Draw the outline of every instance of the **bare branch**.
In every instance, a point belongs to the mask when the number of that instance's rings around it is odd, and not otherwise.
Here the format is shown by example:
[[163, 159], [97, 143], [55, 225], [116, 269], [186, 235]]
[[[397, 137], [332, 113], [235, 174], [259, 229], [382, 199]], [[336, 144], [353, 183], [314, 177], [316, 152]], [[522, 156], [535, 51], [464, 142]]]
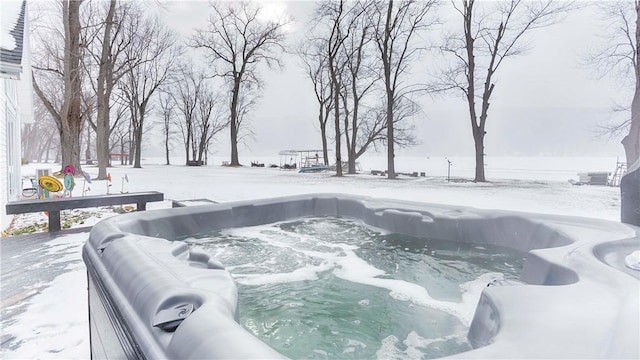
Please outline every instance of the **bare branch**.
[[585, 64], [594, 68], [598, 77], [610, 76], [616, 78], [618, 86], [625, 88], [629, 88], [632, 95], [630, 106], [614, 107], [614, 112], [626, 113], [619, 120], [599, 127], [598, 133], [607, 133], [614, 138], [626, 133], [621, 142], [624, 148], [628, 165], [640, 159], [640, 66], [639, 62], [640, 50], [640, 0], [633, 1], [611, 1], [598, 3], [602, 23], [605, 30], [601, 35], [602, 43], [596, 46], [585, 59]]
[[[211, 13], [207, 27], [203, 29], [198, 29], [195, 35], [190, 38], [189, 45], [194, 48], [203, 50], [214, 69], [213, 75], [222, 77], [229, 86], [231, 94], [230, 105], [231, 150], [231, 165], [239, 166], [237, 146], [241, 121], [240, 118], [247, 113], [242, 108], [242, 104], [249, 105], [253, 100], [242, 102], [242, 91], [250, 91], [254, 88], [260, 88], [262, 84], [258, 72], [258, 65], [263, 63], [269, 67], [281, 66], [279, 57], [283, 50], [284, 33], [283, 29], [287, 22], [265, 21], [258, 19], [262, 9], [246, 1], [240, 2], [210, 3]], [[251, 92], [243, 95], [247, 96], [256, 94]]]
[[495, 76], [505, 59], [526, 53], [528, 46], [525, 35], [533, 30], [551, 25], [561, 20], [568, 11], [576, 8], [576, 3], [572, 1], [544, 0], [510, 0], [491, 2], [479, 2], [477, 5], [475, 0], [452, 1], [455, 12], [461, 16], [461, 33], [448, 34], [440, 51], [450, 60], [431, 88], [437, 91], [459, 91], [467, 100], [476, 153], [476, 170], [475, 181], [486, 181], [484, 173], [484, 142], [486, 122], [488, 118], [491, 97], [495, 88]]
[[413, 42], [417, 32], [429, 29], [439, 22], [434, 13], [438, 5], [438, 1], [421, 1], [403, 0], [396, 3], [392, 1], [384, 2], [380, 1], [375, 3], [375, 8], [373, 19], [376, 28], [375, 39], [383, 67], [383, 75], [386, 97], [386, 114], [388, 178], [395, 178], [395, 166], [394, 162], [395, 128], [398, 124], [395, 112], [397, 108], [396, 102], [404, 98], [400, 90], [406, 88], [405, 79], [409, 64], [418, 52], [416, 46]]

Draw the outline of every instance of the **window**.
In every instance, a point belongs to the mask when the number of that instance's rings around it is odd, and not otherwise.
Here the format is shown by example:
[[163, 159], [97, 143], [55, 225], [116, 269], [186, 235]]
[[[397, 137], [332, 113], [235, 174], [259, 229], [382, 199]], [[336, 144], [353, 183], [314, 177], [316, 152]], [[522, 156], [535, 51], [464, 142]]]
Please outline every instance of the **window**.
[[7, 193], [10, 200], [15, 200], [17, 195], [16, 187], [17, 185], [17, 171], [16, 166], [20, 166], [15, 161], [16, 148], [15, 150], [16, 142], [15, 130], [16, 126], [16, 113], [11, 108], [10, 103], [8, 103], [6, 107], [6, 138], [7, 154], [6, 152], [7, 160], [7, 187], [8, 185]]

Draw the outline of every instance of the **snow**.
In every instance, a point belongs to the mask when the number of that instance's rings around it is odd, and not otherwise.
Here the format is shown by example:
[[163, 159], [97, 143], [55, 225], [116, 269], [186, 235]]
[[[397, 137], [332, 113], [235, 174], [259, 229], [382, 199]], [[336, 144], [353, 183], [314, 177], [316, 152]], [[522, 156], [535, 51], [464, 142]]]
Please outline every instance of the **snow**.
[[[7, 352], [3, 349], [2, 357], [6, 359], [14, 358], [19, 359], [53, 358], [62, 359], [85, 359], [89, 357], [88, 325], [86, 296], [86, 277], [85, 268], [81, 262], [69, 267], [67, 272], [59, 276], [52, 282], [39, 294], [31, 298], [27, 310], [19, 315], [17, 322], [3, 329], [4, 334], [11, 334], [19, 345], [15, 350]], [[86, 233], [78, 243], [78, 250], [85, 239]]]
[[10, 33], [16, 25], [20, 13], [22, 2], [20, 1], [7, 1], [3, 0], [0, 5], [1, 6], [0, 17], [0, 47], [9, 50], [14, 50], [17, 45], [14, 38]]
[[[148, 203], [147, 210], [171, 207], [171, 200], [208, 199], [218, 202], [256, 199], [298, 194], [332, 192], [423, 202], [562, 215], [570, 215], [619, 221], [620, 193], [618, 188], [599, 186], [575, 186], [568, 183], [568, 179], [577, 177], [577, 172], [600, 171], [614, 171], [616, 158], [488, 158], [487, 175], [490, 182], [479, 184], [467, 180], [473, 177], [473, 163], [471, 158], [451, 158], [453, 181], [447, 182], [447, 160], [442, 157], [423, 158], [415, 157], [398, 158], [396, 169], [400, 172], [427, 172], [425, 177], [400, 176], [396, 181], [369, 174], [372, 169], [382, 170], [386, 168], [384, 158], [373, 156], [361, 160], [362, 173], [338, 178], [331, 173], [307, 173], [269, 168], [269, 163], [279, 164], [279, 157], [246, 157], [245, 162], [257, 161], [267, 164], [264, 168], [241, 167], [235, 168], [220, 166], [224, 159], [214, 157], [206, 167], [190, 167], [179, 165], [163, 165], [163, 159], [144, 159], [142, 170], [120, 165], [109, 169], [112, 177], [111, 187], [105, 180], [85, 184], [88, 194], [116, 193], [155, 190], [164, 192], [166, 201], [159, 203]], [[90, 357], [88, 331], [86, 277], [84, 265], [81, 260], [81, 248], [88, 235], [87, 231], [79, 234], [66, 235], [44, 242], [41, 250], [56, 256], [55, 261], [66, 265], [65, 271], [50, 282], [44, 284], [34, 281], [24, 292], [34, 292], [19, 305], [25, 311], [18, 311], [9, 319], [2, 319], [3, 344], [0, 354], [3, 359], [40, 358], [84, 359]], [[80, 226], [89, 226], [108, 216], [116, 215], [111, 209], [87, 209], [94, 214]], [[22, 176], [34, 176], [37, 169], [59, 170], [61, 166], [54, 164], [31, 164], [23, 167]], [[29, 214], [18, 216], [13, 226], [47, 221], [44, 214]], [[398, 295], [426, 297], [422, 294], [413, 294], [411, 288], [394, 289]], [[77, 178], [73, 196], [81, 196], [84, 179]], [[88, 166], [83, 168], [94, 178], [97, 174], [97, 167]], [[62, 219], [79, 211], [74, 212], [63, 212]], [[184, 159], [172, 159], [175, 164], [184, 163]], [[399, 339], [387, 339], [393, 343]]]

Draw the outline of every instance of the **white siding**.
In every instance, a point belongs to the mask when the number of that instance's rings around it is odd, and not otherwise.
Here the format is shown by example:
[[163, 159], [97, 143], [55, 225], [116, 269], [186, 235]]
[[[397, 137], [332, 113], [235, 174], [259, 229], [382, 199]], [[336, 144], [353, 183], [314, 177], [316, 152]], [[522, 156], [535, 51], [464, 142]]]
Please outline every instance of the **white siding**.
[[5, 85], [5, 80], [0, 78], [0, 204], [2, 205], [0, 211], [0, 230], [5, 230], [9, 225], [12, 218], [6, 215], [6, 210], [4, 205], [8, 202], [8, 182], [7, 159], [7, 137], [6, 128], [7, 118], [6, 120], [8, 98], [7, 100]]
[[7, 168], [7, 183], [8, 197], [9, 201], [13, 201], [18, 200], [18, 193], [16, 185], [18, 184], [18, 180], [16, 177], [20, 172], [20, 166], [21, 164], [19, 159], [20, 149], [16, 147], [20, 139], [15, 135], [17, 134], [16, 130], [19, 126], [17, 105], [10, 106], [11, 102], [7, 102], [6, 123], [6, 130]]
[[19, 200], [21, 193], [21, 169], [20, 128], [17, 83], [15, 80], [7, 79], [0, 79], [0, 186], [0, 204], [2, 205], [0, 211], [0, 230], [5, 230], [10, 224], [12, 217], [7, 215], [5, 206], [6, 202]]
[[[29, 32], [29, 16], [25, 16], [24, 24], [25, 28], [25, 35], [23, 41], [22, 63], [23, 69], [17, 86], [18, 92], [17, 96], [19, 107], [19, 116], [20, 120], [18, 129], [21, 129], [22, 124], [33, 123], [35, 122], [33, 101], [34, 93], [32, 84], [31, 61], [30, 41]], [[27, 5], [26, 11], [28, 15], [29, 6]], [[18, 141], [18, 149], [21, 149], [20, 143]], [[18, 131], [18, 135], [20, 135], [20, 131]]]
[[[29, 45], [28, 16], [24, 18], [24, 35], [17, 37], [10, 36], [18, 41], [22, 41], [21, 52], [22, 83], [18, 86], [18, 81], [12, 79], [18, 74], [4, 74], [0, 79], [0, 230], [5, 230], [10, 224], [13, 216], [7, 216], [5, 206], [7, 202], [19, 200], [22, 193], [21, 172], [21, 117], [28, 121], [33, 118], [32, 91], [30, 73], [30, 56]], [[8, 16], [12, 16], [19, 13], [20, 8], [16, 7], [13, 12], [3, 5], [2, 19], [6, 20]], [[0, 64], [4, 69], [7, 64], [11, 69], [15, 68], [15, 63], [8, 64], [4, 62]], [[10, 23], [3, 20], [2, 25], [3, 36], [6, 25]], [[3, 42], [0, 46], [10, 51], [13, 47], [7, 48]], [[21, 6], [24, 2], [17, 2], [15, 6]]]

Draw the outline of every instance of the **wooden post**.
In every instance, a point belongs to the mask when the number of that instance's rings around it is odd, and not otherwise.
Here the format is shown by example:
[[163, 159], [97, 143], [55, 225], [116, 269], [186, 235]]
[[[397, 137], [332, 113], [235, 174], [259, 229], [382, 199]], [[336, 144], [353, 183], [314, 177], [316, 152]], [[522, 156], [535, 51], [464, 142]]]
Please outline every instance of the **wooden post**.
[[48, 211], [49, 231], [59, 231], [61, 230], [60, 211], [50, 210]]

